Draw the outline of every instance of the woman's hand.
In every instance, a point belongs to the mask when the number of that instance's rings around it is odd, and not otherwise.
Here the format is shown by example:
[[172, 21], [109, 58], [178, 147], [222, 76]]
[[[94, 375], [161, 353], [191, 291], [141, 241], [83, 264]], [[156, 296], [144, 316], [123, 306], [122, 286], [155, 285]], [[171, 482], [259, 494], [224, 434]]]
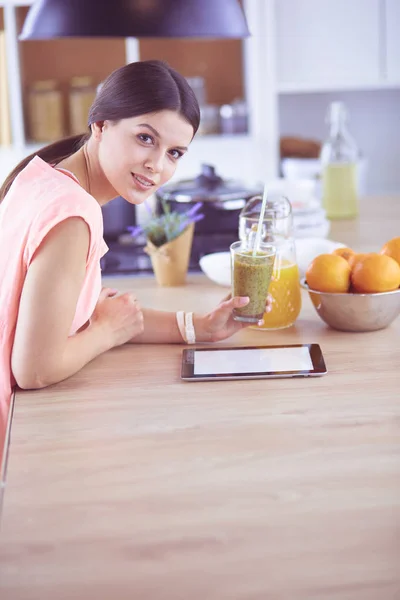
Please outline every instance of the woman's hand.
[[[201, 342], [215, 342], [223, 340], [230, 337], [244, 327], [248, 327], [252, 323], [245, 323], [233, 320], [233, 309], [245, 306], [249, 301], [249, 297], [236, 297], [232, 298], [230, 294], [219, 304], [217, 308], [210, 313], [202, 317], [194, 317], [194, 325], [196, 333], [196, 341]], [[272, 307], [272, 298], [268, 296], [266, 302], [265, 312], [270, 312]], [[262, 324], [261, 320], [258, 324]]]
[[142, 333], [144, 320], [142, 310], [137, 300], [136, 296], [132, 293], [127, 293], [117, 296], [117, 291], [110, 288], [103, 288], [101, 292], [95, 309], [91, 318], [90, 327], [95, 327], [103, 329], [106, 336], [109, 336], [110, 342], [110, 347], [119, 346], [129, 341], [136, 336]]

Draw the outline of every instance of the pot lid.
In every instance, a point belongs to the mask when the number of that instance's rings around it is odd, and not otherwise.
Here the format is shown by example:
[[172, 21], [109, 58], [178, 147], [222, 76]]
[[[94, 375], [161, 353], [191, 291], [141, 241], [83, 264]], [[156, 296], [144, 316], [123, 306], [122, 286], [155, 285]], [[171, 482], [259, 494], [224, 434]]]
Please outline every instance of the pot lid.
[[217, 174], [214, 166], [202, 163], [201, 172], [195, 179], [179, 181], [175, 184], [171, 184], [163, 187], [157, 192], [157, 196], [165, 200], [174, 200], [178, 202], [195, 202], [226, 201], [244, 198], [248, 198], [255, 195], [260, 194], [260, 190], [246, 188], [240, 181], [228, 180], [225, 181]]

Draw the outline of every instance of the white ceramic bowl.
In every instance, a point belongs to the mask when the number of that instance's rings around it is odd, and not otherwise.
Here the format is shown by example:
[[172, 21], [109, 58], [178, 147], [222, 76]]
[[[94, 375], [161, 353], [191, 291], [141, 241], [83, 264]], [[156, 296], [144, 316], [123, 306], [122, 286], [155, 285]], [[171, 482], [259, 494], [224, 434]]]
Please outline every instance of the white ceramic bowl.
[[231, 286], [231, 273], [230, 252], [217, 252], [202, 257], [199, 261], [200, 267], [210, 280], [222, 286], [229, 287]]
[[300, 276], [304, 277], [306, 271], [309, 265], [316, 256], [326, 253], [331, 254], [335, 249], [346, 246], [345, 244], [338, 242], [329, 240], [322, 238], [314, 238], [303, 238], [295, 239], [297, 263], [299, 268]]

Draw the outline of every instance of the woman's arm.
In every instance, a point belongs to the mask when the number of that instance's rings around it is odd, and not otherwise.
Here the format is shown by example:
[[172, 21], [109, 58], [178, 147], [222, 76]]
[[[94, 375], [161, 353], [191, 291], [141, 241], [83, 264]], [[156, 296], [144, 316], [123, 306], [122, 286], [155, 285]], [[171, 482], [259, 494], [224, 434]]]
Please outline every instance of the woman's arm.
[[75, 373], [95, 357], [111, 347], [124, 343], [141, 330], [143, 326], [143, 319], [140, 308], [132, 294], [125, 294], [116, 299], [103, 297], [89, 326], [83, 331], [68, 338], [85, 274], [86, 262], [89, 246], [89, 228], [82, 218], [68, 218], [52, 229], [40, 246], [28, 269], [21, 296], [15, 336], [11, 360], [12, 371], [18, 385], [23, 388], [40, 388], [60, 381]]
[[[232, 314], [233, 309], [247, 304], [249, 300], [247, 297], [236, 297], [223, 300], [216, 309], [207, 315], [193, 314], [193, 323], [197, 342], [215, 342], [228, 338], [247, 325], [234, 320]], [[148, 309], [143, 309], [144, 323], [144, 327], [143, 332], [129, 341], [132, 343], [185, 343], [177, 325], [176, 313], [160, 311]]]
[[143, 307], [142, 311], [144, 319], [144, 327], [142, 333], [129, 340], [130, 343], [158, 343], [162, 344], [175, 343], [184, 343], [183, 339], [178, 327], [176, 319], [176, 313], [160, 311], [151, 309], [144, 309]]

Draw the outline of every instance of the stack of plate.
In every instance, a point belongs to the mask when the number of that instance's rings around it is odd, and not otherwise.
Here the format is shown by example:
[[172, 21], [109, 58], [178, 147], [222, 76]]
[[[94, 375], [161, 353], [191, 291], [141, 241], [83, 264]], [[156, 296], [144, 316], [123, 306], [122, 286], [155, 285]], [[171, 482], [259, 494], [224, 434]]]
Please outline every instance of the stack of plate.
[[272, 195], [284, 195], [290, 202], [292, 206], [293, 216], [294, 238], [314, 237], [323, 238], [327, 237], [330, 229], [330, 223], [326, 217], [326, 213], [321, 204], [319, 197], [317, 182], [312, 179], [289, 179], [281, 178], [267, 182], [269, 193]]
[[293, 216], [293, 229], [295, 238], [309, 238], [311, 237], [324, 238], [328, 236], [330, 228], [330, 223], [326, 217], [326, 213], [317, 199], [309, 199], [305, 202], [292, 202]]

